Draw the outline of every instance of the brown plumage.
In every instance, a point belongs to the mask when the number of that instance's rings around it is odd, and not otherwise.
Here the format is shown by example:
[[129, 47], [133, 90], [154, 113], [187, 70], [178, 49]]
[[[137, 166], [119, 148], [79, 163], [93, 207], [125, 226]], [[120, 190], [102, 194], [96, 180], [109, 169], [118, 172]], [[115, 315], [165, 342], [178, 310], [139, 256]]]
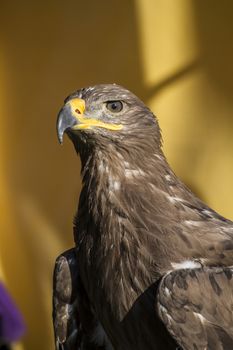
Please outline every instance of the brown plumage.
[[[158, 122], [154, 115], [137, 97], [127, 90], [115, 85], [99, 85], [77, 91], [66, 99], [65, 104], [58, 117], [58, 135], [61, 142], [66, 130], [81, 158], [83, 186], [74, 223], [75, 252], [72, 259], [76, 272], [70, 280], [78, 291], [72, 293], [79, 299], [74, 313], [66, 311], [69, 321], [78, 316], [78, 324], [73, 322], [79, 344], [78, 349], [101, 349], [129, 350], [133, 349], [144, 350], [185, 349], [183, 350], [228, 349], [233, 348], [233, 283], [232, 279], [233, 251], [233, 223], [219, 215], [196, 197], [175, 175], [169, 166], [161, 149], [161, 137]], [[56, 340], [60, 337], [61, 331], [57, 325], [61, 316], [59, 312], [62, 300], [59, 296], [59, 290], [63, 289], [62, 285], [63, 275], [55, 270], [54, 289], [58, 290], [54, 311]], [[77, 349], [77, 346], [68, 345], [71, 332], [65, 325], [66, 335], [62, 342], [57, 341], [57, 349]], [[85, 315], [90, 315], [88, 323], [92, 326], [87, 330]], [[105, 332], [99, 332], [101, 324]], [[86, 312], [80, 311], [84, 304]]]

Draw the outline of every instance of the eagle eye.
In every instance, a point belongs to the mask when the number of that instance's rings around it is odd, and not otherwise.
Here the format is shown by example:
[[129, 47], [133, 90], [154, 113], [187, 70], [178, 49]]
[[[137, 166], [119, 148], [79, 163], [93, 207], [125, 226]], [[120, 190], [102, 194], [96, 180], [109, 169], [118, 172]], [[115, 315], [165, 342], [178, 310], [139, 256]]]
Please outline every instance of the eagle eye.
[[123, 108], [123, 103], [120, 101], [108, 101], [106, 104], [106, 108], [111, 112], [116, 113], [120, 112]]

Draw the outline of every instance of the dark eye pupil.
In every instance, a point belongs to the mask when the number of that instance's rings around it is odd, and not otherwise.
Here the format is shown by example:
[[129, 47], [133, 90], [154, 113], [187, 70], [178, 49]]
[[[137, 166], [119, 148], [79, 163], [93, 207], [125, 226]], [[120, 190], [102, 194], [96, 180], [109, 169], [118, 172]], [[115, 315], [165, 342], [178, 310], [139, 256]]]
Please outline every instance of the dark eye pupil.
[[112, 103], [111, 108], [114, 110], [118, 108], [118, 107], [117, 103]]
[[110, 110], [112, 112], [119, 112], [123, 109], [123, 105], [121, 101], [108, 101], [106, 105], [108, 110]]

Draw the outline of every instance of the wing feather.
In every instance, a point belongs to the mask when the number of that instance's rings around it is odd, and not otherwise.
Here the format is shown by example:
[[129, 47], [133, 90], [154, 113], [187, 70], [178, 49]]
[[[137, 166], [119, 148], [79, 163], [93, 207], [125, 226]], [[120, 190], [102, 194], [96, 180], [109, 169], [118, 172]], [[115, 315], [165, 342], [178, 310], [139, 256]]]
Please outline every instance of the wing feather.
[[84, 289], [79, 275], [75, 249], [70, 249], [59, 256], [56, 260], [54, 271], [53, 286], [53, 319], [55, 339], [55, 346], [56, 350], [111, 350], [112, 347], [101, 325], [96, 318], [86, 293]]
[[159, 286], [156, 305], [158, 314], [170, 333], [182, 348], [186, 350], [226, 350], [233, 349], [233, 271], [231, 268], [203, 268], [198, 269], [186, 269], [174, 271], [164, 276]]

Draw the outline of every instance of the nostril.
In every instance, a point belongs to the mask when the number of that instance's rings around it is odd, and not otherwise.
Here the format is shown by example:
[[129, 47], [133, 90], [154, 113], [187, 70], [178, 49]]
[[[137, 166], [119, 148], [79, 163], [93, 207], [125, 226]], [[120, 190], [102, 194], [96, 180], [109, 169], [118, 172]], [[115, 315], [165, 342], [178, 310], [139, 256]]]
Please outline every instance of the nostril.
[[75, 109], [75, 111], [77, 114], [81, 114], [81, 111], [79, 109]]

